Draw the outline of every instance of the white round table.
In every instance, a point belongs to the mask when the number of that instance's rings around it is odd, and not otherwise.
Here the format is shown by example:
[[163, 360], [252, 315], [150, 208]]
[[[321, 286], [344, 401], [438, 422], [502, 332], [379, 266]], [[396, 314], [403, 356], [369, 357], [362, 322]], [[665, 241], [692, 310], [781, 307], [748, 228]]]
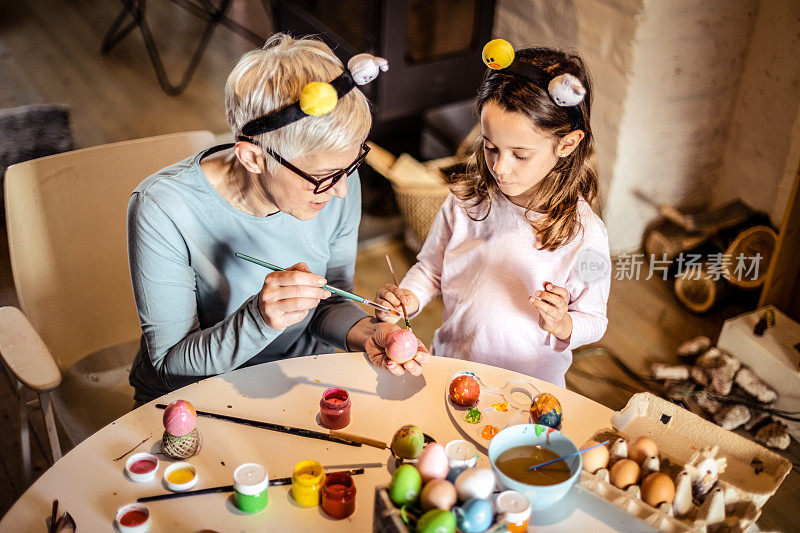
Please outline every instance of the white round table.
[[[415, 423], [441, 443], [464, 437], [449, 418], [444, 393], [449, 377], [458, 370], [476, 370], [486, 380], [500, 383], [525, 376], [502, 369], [449, 358], [433, 357], [421, 377], [396, 377], [371, 365], [363, 353], [341, 353], [288, 359], [239, 370], [190, 385], [128, 413], [81, 443], [41, 476], [14, 505], [0, 522], [0, 531], [45, 531], [53, 500], [58, 498], [60, 512], [67, 511], [74, 517], [79, 531], [114, 531], [113, 520], [118, 508], [141, 497], [167, 492], [161, 481], [164, 469], [173, 461], [161, 454], [157, 479], [146, 483], [129, 482], [123, 471], [126, 458], [113, 461], [146, 438], [136, 451], [160, 452], [163, 411], [153, 405], [184, 398], [201, 410], [325, 431], [317, 422], [321, 393], [330, 386], [347, 388], [352, 398], [352, 420], [343, 431], [389, 442], [400, 425]], [[149, 531], [196, 532], [204, 529], [218, 531], [372, 531], [375, 486], [388, 485], [393, 459], [388, 451], [366, 446], [354, 447], [199, 417], [197, 425], [204, 439], [200, 453], [188, 460], [197, 468], [199, 480], [195, 489], [232, 484], [233, 470], [245, 461], [264, 464], [271, 478], [291, 476], [295, 463], [308, 459], [317, 460], [330, 471], [368, 465], [364, 475], [353, 476], [357, 487], [357, 508], [351, 517], [338, 521], [326, 517], [319, 508], [300, 508], [290, 497], [290, 485], [270, 487], [268, 508], [258, 514], [246, 515], [236, 510], [228, 493], [202, 495], [148, 503], [152, 521]], [[554, 510], [534, 515], [531, 530], [597, 530], [641, 529], [645, 525], [576, 488]], [[611, 410], [573, 392], [534, 379], [540, 389], [557, 395], [565, 411], [563, 432], [580, 445], [598, 429], [610, 426]], [[489, 466], [485, 456], [481, 456], [479, 465]]]

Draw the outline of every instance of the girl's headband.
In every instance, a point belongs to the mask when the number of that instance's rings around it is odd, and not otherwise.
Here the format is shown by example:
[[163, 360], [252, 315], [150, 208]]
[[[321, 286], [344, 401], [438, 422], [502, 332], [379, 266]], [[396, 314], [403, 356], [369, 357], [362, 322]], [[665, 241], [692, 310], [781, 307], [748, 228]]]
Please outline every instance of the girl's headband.
[[359, 54], [348, 60], [348, 67], [336, 78], [330, 82], [310, 82], [303, 87], [299, 100], [285, 107], [255, 119], [244, 125], [242, 129], [243, 137], [239, 140], [245, 140], [249, 137], [273, 131], [282, 127], [293, 123], [307, 116], [321, 116], [331, 112], [335, 108], [337, 101], [348, 93], [357, 85], [364, 85], [375, 79], [381, 71], [388, 71], [388, 60], [367, 54]]
[[496, 39], [489, 42], [484, 46], [482, 56], [484, 63], [495, 72], [508, 73], [521, 76], [529, 80], [546, 91], [555, 104], [565, 109], [571, 120], [573, 129], [579, 129], [582, 122], [582, 114], [579, 106], [586, 94], [586, 90], [578, 78], [569, 73], [564, 73], [554, 77], [545, 70], [525, 61], [514, 61], [515, 53], [511, 44], [502, 39]]

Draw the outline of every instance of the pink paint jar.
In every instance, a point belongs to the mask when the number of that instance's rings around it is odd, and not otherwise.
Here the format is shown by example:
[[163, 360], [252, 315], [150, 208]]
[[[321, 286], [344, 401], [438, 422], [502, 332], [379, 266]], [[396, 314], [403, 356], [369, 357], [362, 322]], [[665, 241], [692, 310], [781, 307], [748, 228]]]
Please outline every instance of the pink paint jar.
[[351, 409], [351, 401], [348, 393], [344, 388], [334, 387], [325, 390], [320, 401], [320, 421], [323, 426], [329, 429], [340, 429], [345, 427], [350, 423]]

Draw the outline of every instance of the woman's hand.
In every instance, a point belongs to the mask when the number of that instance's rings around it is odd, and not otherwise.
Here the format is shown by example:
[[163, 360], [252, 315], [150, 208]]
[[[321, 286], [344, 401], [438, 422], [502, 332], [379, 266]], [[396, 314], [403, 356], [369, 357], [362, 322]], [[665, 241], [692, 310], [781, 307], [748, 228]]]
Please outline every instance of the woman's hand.
[[284, 271], [272, 272], [265, 277], [264, 283], [258, 297], [258, 308], [265, 323], [274, 330], [282, 330], [304, 319], [311, 309], [315, 308], [321, 300], [331, 296], [330, 292], [321, 288], [326, 282], [325, 278], [312, 273], [306, 264], [301, 262], [296, 264]]
[[379, 323], [375, 325], [375, 330], [365, 344], [365, 350], [371, 362], [377, 367], [386, 369], [395, 375], [400, 376], [407, 372], [417, 377], [422, 374], [422, 366], [430, 361], [430, 353], [421, 341], [417, 338], [418, 344], [417, 352], [414, 358], [401, 365], [389, 359], [385, 351], [386, 340], [390, 333], [401, 328], [393, 324], [385, 323]]
[[539, 326], [544, 330], [554, 334], [558, 338], [564, 340], [570, 337], [572, 332], [572, 320], [568, 312], [568, 308], [570, 297], [569, 293], [565, 288], [556, 286], [549, 282], [544, 282], [544, 291], [537, 290], [534, 296], [529, 297], [529, 301], [532, 302], [539, 312]]
[[387, 284], [376, 293], [376, 302], [390, 308], [394, 309], [399, 315], [380, 310], [376, 310], [375, 316], [380, 320], [387, 322], [394, 323], [402, 317], [403, 313], [401, 303], [401, 299], [409, 316], [415, 314], [419, 309], [419, 301], [412, 291], [405, 289], [401, 289], [395, 285], [391, 284]]

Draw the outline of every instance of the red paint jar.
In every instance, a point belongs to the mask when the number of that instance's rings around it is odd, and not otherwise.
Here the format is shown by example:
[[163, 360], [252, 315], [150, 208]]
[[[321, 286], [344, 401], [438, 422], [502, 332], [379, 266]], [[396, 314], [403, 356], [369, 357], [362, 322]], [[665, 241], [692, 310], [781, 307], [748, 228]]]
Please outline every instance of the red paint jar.
[[321, 505], [324, 512], [333, 519], [342, 519], [351, 515], [355, 510], [355, 506], [356, 488], [352, 476], [346, 472], [335, 472], [327, 475], [324, 483], [321, 501]]
[[351, 405], [351, 401], [348, 393], [344, 388], [334, 387], [325, 390], [320, 401], [320, 421], [323, 426], [329, 429], [340, 429], [345, 427], [350, 423]]

